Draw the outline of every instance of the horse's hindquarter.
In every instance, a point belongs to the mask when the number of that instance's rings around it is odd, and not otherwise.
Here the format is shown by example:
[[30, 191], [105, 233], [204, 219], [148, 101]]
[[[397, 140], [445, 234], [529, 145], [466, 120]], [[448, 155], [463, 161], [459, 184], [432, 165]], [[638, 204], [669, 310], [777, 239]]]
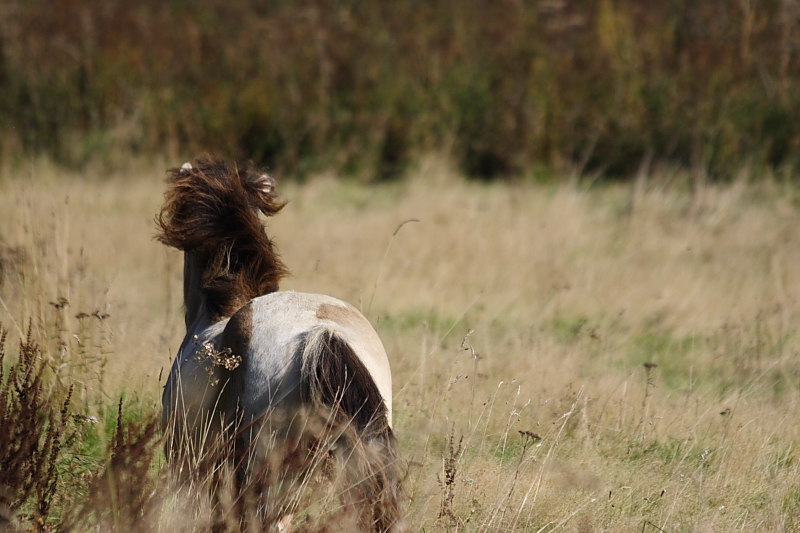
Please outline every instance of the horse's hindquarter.
[[224, 334], [223, 345], [230, 347], [235, 355], [237, 348], [245, 353], [241, 378], [236, 380], [231, 392], [236, 391], [245, 415], [258, 416], [273, 408], [297, 406], [300, 401], [300, 379], [304, 341], [311, 331], [321, 327], [336, 334], [348, 343], [371, 375], [386, 404], [388, 417], [391, 425], [391, 375], [387, 356], [379, 337], [365, 317], [351, 305], [330, 296], [285, 291], [273, 293], [254, 299], [232, 317]]

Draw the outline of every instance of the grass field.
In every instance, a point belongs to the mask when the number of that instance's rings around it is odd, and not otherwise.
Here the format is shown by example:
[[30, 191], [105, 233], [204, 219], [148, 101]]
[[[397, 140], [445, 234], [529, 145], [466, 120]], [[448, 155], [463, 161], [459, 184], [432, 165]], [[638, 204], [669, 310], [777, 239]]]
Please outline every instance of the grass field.
[[[407, 482], [409, 531], [463, 531], [590, 532], [795, 531], [800, 529], [800, 357], [800, 188], [773, 180], [690, 187], [685, 177], [664, 173], [629, 184], [593, 186], [582, 180], [553, 184], [465, 182], [435, 160], [422, 164], [407, 181], [370, 186], [319, 176], [303, 184], [292, 182], [278, 185], [289, 206], [267, 226], [293, 275], [282, 288], [335, 295], [360, 307], [380, 333], [394, 369], [395, 427], [409, 471]], [[145, 419], [160, 410], [160, 386], [182, 337], [181, 256], [154, 241], [154, 217], [162, 201], [164, 165], [109, 176], [72, 176], [40, 162], [27, 169], [5, 172], [0, 181], [0, 321], [10, 331], [8, 345], [13, 347], [30, 320], [56, 382], [75, 384], [73, 412], [98, 419], [101, 429], [81, 429], [86, 441], [68, 460], [86, 462], [82, 470], [63, 465], [58, 489], [67, 492], [92, 477], [115, 425], [120, 396], [129, 417]], [[168, 531], [171, 522], [163, 516], [152, 518], [152, 530]], [[158, 447], [152, 468], [163, 464]]]

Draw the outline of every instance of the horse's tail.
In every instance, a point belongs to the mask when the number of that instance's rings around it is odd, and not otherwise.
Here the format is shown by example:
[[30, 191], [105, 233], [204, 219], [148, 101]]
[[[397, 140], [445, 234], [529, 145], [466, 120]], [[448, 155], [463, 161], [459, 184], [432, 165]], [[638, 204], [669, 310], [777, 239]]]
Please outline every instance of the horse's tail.
[[350, 501], [363, 507], [362, 522], [371, 531], [392, 532], [404, 529], [400, 504], [401, 496], [400, 489], [401, 479], [396, 440], [390, 426], [387, 406], [372, 376], [349, 344], [336, 332], [321, 325], [310, 332], [305, 341], [301, 371], [301, 398], [311, 411], [329, 413], [330, 426], [335, 437], [331, 441], [333, 454], [344, 464], [343, 474], [347, 495]]

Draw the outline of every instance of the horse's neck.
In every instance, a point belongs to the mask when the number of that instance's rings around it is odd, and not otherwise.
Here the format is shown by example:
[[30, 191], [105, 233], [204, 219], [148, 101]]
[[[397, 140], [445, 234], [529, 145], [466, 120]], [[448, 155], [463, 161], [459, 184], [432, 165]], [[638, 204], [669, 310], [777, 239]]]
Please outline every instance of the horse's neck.
[[[212, 323], [206, 302], [207, 298], [200, 289], [202, 278], [197, 259], [193, 254], [187, 252], [184, 256], [184, 302], [186, 310], [185, 320], [186, 332], [174, 364], [183, 368], [187, 372], [191, 373], [198, 358], [198, 351], [201, 345], [207, 342], [212, 342], [217, 347], [218, 338], [227, 320], [223, 320]], [[203, 372], [208, 370], [203, 366]], [[188, 363], [190, 367], [183, 367]]]
[[200, 288], [202, 280], [202, 272], [198, 260], [194, 254], [190, 252], [185, 252], [184, 257], [184, 303], [186, 310], [185, 321], [187, 334], [194, 334], [211, 324], [210, 318], [206, 302], [206, 297]]

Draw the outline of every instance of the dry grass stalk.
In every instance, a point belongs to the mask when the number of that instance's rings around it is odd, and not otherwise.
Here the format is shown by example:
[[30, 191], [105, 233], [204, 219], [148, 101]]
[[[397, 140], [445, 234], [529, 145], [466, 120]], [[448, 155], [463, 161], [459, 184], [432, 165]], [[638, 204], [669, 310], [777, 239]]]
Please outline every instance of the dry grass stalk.
[[0, 429], [0, 489], [0, 519], [10, 528], [16, 523], [15, 514], [24, 509], [27, 514], [22, 518], [31, 524], [31, 529], [37, 531], [48, 530], [48, 522], [58, 486], [58, 476], [56, 466], [69, 418], [69, 409], [72, 393], [72, 386], [66, 391], [54, 389], [50, 380], [45, 376], [46, 368], [41, 357], [41, 352], [33, 337], [32, 326], [29, 325], [27, 336], [20, 343], [17, 361], [9, 365], [7, 374], [5, 368], [5, 346], [7, 331], [0, 326]]

